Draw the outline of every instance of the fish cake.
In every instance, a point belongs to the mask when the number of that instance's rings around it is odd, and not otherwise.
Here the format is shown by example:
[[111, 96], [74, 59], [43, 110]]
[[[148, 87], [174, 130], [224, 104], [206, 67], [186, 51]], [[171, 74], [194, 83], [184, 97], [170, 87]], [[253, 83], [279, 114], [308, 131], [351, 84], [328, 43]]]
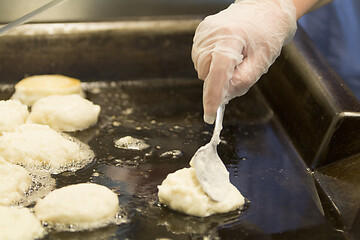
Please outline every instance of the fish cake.
[[8, 163], [0, 159], [0, 205], [10, 205], [15, 202], [21, 198], [25, 195], [26, 191], [28, 191], [32, 183], [31, 177], [27, 170], [20, 166]]
[[213, 200], [202, 190], [201, 186], [196, 177], [195, 170], [193, 167], [181, 169], [173, 173], [169, 174], [158, 188], [158, 195], [160, 202], [172, 209], [186, 214], [201, 217], [206, 217], [218, 213], [226, 213], [237, 209], [243, 206], [245, 202], [244, 198], [233, 184], [228, 193], [228, 196], [223, 200], [218, 202]]
[[32, 240], [42, 238], [45, 234], [45, 230], [42, 226], [40, 222], [28, 208], [20, 208], [0, 206], [0, 239], [5, 240]]
[[27, 119], [29, 114], [28, 107], [17, 100], [1, 100], [0, 103], [0, 136], [2, 132], [9, 132], [13, 131], [16, 127], [25, 123]]
[[118, 196], [107, 187], [92, 183], [81, 183], [67, 186], [53, 191], [44, 198], [38, 201], [34, 208], [35, 215], [43, 222], [52, 226], [63, 226], [66, 230], [66, 226], [71, 226], [77, 230], [93, 229], [105, 226], [108, 224], [113, 222], [119, 210]]
[[0, 157], [1, 157], [8, 162], [21, 165], [33, 169], [61, 169], [73, 164], [73, 163], [81, 160], [80, 148], [78, 144], [67, 139], [57, 132], [46, 125], [32, 124], [27, 123], [16, 128], [14, 132], [7, 132], [0, 136]]
[[38, 100], [32, 107], [32, 109], [27, 121], [27, 122], [32, 123], [45, 124], [58, 131], [72, 132], [86, 129], [93, 125], [97, 123], [101, 108], [99, 105], [95, 105], [90, 101], [81, 97], [82, 96], [75, 94], [70, 95], [57, 95], [45, 97]]
[[28, 106], [32, 106], [37, 100], [43, 97], [54, 95], [61, 95], [78, 94], [82, 96], [85, 95], [82, 89], [81, 83], [79, 79], [77, 79], [61, 75], [36, 75], [27, 77], [18, 82], [15, 86], [15, 92], [10, 99], [15, 99], [20, 101]]

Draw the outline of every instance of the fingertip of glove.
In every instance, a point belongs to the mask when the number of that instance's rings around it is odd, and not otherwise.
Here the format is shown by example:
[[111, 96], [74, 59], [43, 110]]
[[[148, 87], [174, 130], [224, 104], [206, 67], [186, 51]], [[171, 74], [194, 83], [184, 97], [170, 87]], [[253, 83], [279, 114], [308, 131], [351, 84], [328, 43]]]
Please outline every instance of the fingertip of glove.
[[214, 123], [216, 116], [214, 115], [210, 115], [204, 114], [203, 118], [205, 123], [212, 124]]

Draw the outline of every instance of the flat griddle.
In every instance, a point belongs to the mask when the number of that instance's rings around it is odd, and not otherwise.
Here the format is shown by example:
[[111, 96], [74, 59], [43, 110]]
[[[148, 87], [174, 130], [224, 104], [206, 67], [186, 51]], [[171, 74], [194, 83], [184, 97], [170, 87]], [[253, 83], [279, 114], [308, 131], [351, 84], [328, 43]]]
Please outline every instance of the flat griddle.
[[[358, 156], [360, 145], [352, 144], [359, 142], [358, 114], [360, 105], [340, 79], [328, 67], [313, 49], [308, 49], [309, 44], [300, 29], [293, 43], [286, 47], [283, 53], [267, 74], [244, 96], [231, 101], [226, 109], [218, 152], [230, 173], [230, 180], [248, 200], [244, 209], [203, 218], [188, 216], [171, 210], [159, 203], [157, 196], [157, 187], [169, 173], [189, 166], [189, 161], [198, 148], [209, 142], [213, 128], [202, 121], [202, 82], [198, 80], [192, 66], [190, 57], [191, 41], [198, 19], [148, 19], [135, 21], [95, 23], [39, 24], [24, 25], [8, 35], [0, 38], [0, 47], [4, 54], [0, 55], [1, 99], [8, 99], [14, 91], [14, 84], [26, 75], [58, 73], [81, 79], [88, 99], [102, 107], [98, 124], [84, 131], [72, 133], [73, 136], [88, 144], [96, 155], [94, 162], [81, 170], [53, 175], [57, 188], [76, 183], [93, 182], [107, 186], [118, 194], [120, 206], [129, 222], [86, 232], [50, 232], [44, 239], [207, 239], [294, 239], [357, 239], [356, 226], [360, 223], [357, 217], [360, 194], [360, 183], [357, 171], [360, 165]], [[115, 148], [114, 141], [126, 135], [145, 140], [151, 147], [140, 151]]]

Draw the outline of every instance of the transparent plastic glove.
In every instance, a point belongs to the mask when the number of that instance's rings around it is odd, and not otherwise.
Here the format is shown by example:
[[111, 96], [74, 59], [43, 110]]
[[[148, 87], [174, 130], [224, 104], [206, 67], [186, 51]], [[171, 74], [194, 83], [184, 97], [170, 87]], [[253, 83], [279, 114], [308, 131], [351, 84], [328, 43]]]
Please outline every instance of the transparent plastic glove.
[[222, 103], [226, 103], [234, 97], [244, 95], [249, 89], [263, 74], [267, 72], [270, 66], [280, 54], [282, 46], [287, 42], [291, 40], [296, 30], [296, 10], [291, 0], [240, 0], [231, 5], [226, 9], [214, 15], [208, 16], [200, 23], [195, 33], [192, 51], [192, 59], [199, 78], [205, 80], [203, 92], [204, 122], [213, 123], [215, 119], [216, 110]]

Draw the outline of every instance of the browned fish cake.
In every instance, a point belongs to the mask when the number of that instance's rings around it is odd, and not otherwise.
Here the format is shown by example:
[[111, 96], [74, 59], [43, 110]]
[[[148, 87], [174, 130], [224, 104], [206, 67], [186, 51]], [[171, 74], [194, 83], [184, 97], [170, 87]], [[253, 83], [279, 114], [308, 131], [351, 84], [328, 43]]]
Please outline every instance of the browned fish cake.
[[61, 75], [36, 75], [29, 77], [25, 78], [18, 82], [15, 86], [15, 92], [11, 98], [16, 99], [29, 106], [32, 106], [34, 102], [43, 97], [54, 95], [58, 95], [79, 94], [84, 96], [84, 93], [82, 89], [81, 82], [79, 79], [77, 79]]

